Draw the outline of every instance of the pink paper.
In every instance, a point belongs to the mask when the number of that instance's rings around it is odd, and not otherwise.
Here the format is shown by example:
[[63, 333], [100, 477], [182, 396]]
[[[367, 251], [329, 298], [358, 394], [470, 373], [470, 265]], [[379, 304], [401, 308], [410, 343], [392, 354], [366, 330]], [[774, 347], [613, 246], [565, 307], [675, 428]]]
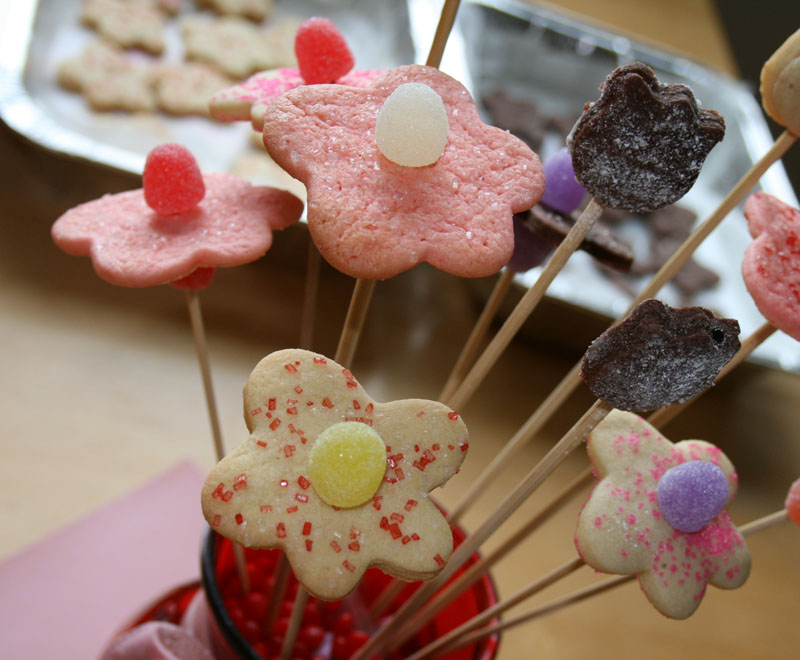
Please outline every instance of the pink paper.
[[2, 656], [5, 660], [22, 660], [56, 658], [60, 660], [92, 660], [98, 657], [112, 635], [159, 596], [174, 587], [199, 579], [199, 552], [206, 525], [200, 510], [199, 495], [204, 476], [195, 464], [181, 463], [136, 491], [21, 551], [0, 565], [0, 633]]

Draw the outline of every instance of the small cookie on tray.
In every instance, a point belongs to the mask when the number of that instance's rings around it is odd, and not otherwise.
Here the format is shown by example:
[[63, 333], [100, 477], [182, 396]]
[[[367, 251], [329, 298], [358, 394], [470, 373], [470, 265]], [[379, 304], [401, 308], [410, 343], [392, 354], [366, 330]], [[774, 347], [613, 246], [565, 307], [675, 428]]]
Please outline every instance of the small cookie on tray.
[[83, 24], [95, 30], [103, 37], [123, 48], [139, 48], [153, 54], [161, 54], [164, 49], [164, 36], [165, 18], [162, 12], [149, 0], [84, 0], [81, 10], [81, 20]]

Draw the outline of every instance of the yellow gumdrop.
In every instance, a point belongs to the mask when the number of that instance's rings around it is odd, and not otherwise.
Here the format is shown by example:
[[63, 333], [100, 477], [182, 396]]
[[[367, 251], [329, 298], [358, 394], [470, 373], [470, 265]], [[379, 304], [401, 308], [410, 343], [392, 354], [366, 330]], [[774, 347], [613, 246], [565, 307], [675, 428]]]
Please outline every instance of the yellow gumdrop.
[[379, 434], [368, 425], [358, 422], [341, 422], [329, 427], [318, 436], [310, 453], [308, 463], [308, 472], [311, 483], [318, 495], [330, 505], [342, 508], [356, 507], [370, 500], [378, 489], [383, 479], [386, 467], [386, 447]]

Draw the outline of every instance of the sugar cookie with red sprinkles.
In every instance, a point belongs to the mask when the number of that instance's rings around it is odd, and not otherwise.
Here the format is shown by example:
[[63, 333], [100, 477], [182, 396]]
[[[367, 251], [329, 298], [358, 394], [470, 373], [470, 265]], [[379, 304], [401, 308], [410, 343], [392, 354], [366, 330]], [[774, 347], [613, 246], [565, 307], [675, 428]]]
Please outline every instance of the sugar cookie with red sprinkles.
[[312, 595], [328, 600], [340, 600], [354, 589], [366, 569], [373, 566], [405, 581], [431, 579], [441, 570], [453, 550], [453, 536], [449, 525], [428, 494], [458, 472], [468, 447], [468, 430], [458, 414], [438, 402], [416, 399], [380, 403], [370, 398], [349, 370], [320, 355], [300, 349], [286, 349], [267, 356], [255, 367], [244, 389], [244, 411], [250, 437], [212, 469], [202, 489], [202, 510], [213, 530], [248, 548], [283, 548], [297, 578]]
[[78, 256], [89, 256], [98, 275], [112, 284], [130, 287], [144, 287], [169, 283], [181, 288], [201, 288], [209, 282], [216, 268], [246, 264], [264, 255], [271, 247], [273, 230], [282, 229], [299, 220], [304, 204], [289, 192], [263, 186], [256, 186], [233, 174], [202, 174], [190, 152], [179, 144], [164, 144], [150, 151], [145, 166], [142, 189], [105, 196], [70, 209], [54, 223], [51, 232], [54, 242], [67, 253]]
[[[327, 262], [351, 277], [366, 279], [388, 279], [423, 262], [460, 277], [483, 277], [497, 273], [509, 260], [513, 251], [513, 214], [531, 209], [544, 192], [544, 177], [539, 159], [524, 142], [502, 130], [483, 123], [471, 95], [459, 82], [432, 67], [409, 65], [387, 71], [365, 89], [339, 85], [305, 85], [281, 95], [267, 109], [264, 120], [264, 144], [275, 161], [308, 188], [308, 221], [312, 239]], [[427, 153], [434, 143], [440, 147], [436, 154]]]
[[673, 444], [641, 418], [632, 413], [614, 410], [588, 435], [587, 450], [598, 482], [579, 516], [575, 540], [579, 554], [587, 564], [599, 571], [624, 575], [635, 574], [646, 597], [662, 614], [675, 619], [685, 619], [697, 609], [705, 593], [707, 584], [728, 589], [741, 586], [749, 575], [751, 559], [748, 548], [725, 508], [736, 495], [738, 479], [732, 463], [717, 447], [701, 440], [686, 440]]

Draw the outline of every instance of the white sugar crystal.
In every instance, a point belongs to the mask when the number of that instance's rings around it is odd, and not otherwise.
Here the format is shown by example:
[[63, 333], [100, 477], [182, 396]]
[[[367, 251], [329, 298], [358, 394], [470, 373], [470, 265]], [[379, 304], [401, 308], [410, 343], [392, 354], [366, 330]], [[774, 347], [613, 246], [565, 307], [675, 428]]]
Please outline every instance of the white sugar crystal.
[[378, 114], [375, 133], [378, 148], [386, 158], [402, 166], [421, 167], [435, 163], [442, 154], [447, 142], [449, 126], [447, 115], [442, 99], [433, 89], [422, 83], [407, 83], [400, 86], [387, 98]]

